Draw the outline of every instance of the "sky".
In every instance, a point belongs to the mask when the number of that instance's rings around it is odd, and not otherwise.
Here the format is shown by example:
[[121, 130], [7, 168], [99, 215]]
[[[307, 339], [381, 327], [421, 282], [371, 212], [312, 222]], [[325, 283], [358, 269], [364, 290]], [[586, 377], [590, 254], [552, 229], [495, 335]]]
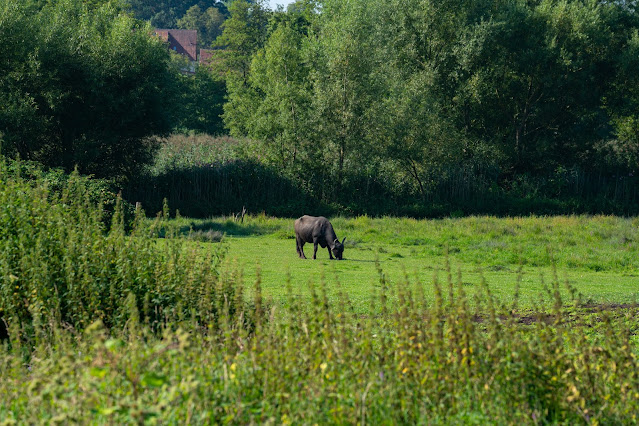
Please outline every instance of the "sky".
[[294, 0], [268, 0], [267, 4], [268, 4], [271, 9], [274, 10], [276, 9], [278, 4], [280, 4], [284, 6], [285, 9], [288, 5], [289, 4], [294, 2]]

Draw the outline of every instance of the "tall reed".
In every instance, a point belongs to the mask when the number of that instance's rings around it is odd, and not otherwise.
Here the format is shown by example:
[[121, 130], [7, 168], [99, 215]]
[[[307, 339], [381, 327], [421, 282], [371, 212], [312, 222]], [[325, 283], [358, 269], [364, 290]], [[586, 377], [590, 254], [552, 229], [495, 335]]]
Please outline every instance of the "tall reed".
[[423, 217], [457, 216], [475, 214], [511, 215], [599, 213], [631, 215], [639, 213], [639, 176], [615, 172], [590, 172], [576, 168], [560, 168], [542, 173], [510, 175], [493, 165], [465, 165], [433, 167], [421, 172], [418, 186], [401, 168], [387, 164], [383, 167], [355, 167], [345, 171], [339, 185], [329, 166], [318, 164], [313, 167], [292, 166], [288, 169], [273, 166], [260, 143], [219, 137], [173, 135], [163, 144], [149, 170], [125, 188], [125, 197], [133, 203], [138, 201], [154, 209], [160, 209], [164, 198], [168, 198], [171, 206], [192, 217], [206, 217], [240, 211], [244, 206], [252, 212], [264, 211], [272, 215], [294, 217], [309, 211], [327, 215], [337, 213], [349, 215], [366, 214], [376, 216], [385, 215]]

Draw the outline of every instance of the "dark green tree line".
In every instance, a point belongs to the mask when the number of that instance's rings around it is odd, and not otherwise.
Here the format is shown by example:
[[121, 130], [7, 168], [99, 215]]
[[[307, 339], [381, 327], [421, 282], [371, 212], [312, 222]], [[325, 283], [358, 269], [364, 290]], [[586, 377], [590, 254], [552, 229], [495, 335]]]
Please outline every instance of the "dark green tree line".
[[[227, 15], [226, 3], [215, 0], [123, 0], [129, 7], [134, 16], [138, 19], [148, 21], [154, 28], [178, 28], [178, 24], [179, 20], [184, 19], [190, 20], [195, 14], [192, 8], [197, 6], [200, 12], [206, 11], [207, 14], [210, 8], [215, 8], [223, 15]], [[187, 28], [191, 30], [197, 28]]]
[[162, 43], [151, 35], [151, 28], [123, 12], [118, 1], [89, 5], [79, 0], [62, 0], [41, 6], [34, 3], [15, 0], [5, 0], [0, 7], [0, 37], [3, 41], [0, 65], [0, 132], [2, 136], [2, 153], [70, 170], [77, 166], [81, 172], [104, 177], [125, 177], [131, 175], [153, 156], [153, 137], [167, 133], [172, 127], [171, 99], [177, 73], [171, 69], [169, 55]]
[[[235, 62], [229, 61], [227, 67], [234, 70], [224, 117], [230, 133], [262, 140], [278, 167], [310, 188], [322, 187], [322, 197], [330, 198], [358, 176], [380, 176], [383, 180], [425, 197], [445, 172], [458, 167], [476, 174], [493, 173], [509, 181], [522, 174], [540, 176], [568, 168], [611, 173], [639, 171], [637, 50], [639, 15], [631, 3], [590, 0], [467, 0], [461, 1], [393, 0], [380, 5], [361, 0], [324, 1], [300, 2], [271, 16], [267, 35], [248, 34], [255, 15], [233, 11], [221, 37], [225, 40], [244, 40], [233, 49]], [[252, 3], [236, 0], [234, 7], [248, 10]]]

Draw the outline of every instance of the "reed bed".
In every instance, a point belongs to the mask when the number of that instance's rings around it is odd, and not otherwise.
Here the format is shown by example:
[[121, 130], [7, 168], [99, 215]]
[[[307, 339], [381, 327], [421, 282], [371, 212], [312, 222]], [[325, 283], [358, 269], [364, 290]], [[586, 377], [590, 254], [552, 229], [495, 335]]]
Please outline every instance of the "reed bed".
[[388, 164], [369, 165], [346, 170], [339, 185], [333, 173], [324, 166], [284, 169], [270, 160], [261, 142], [203, 135], [192, 136], [176, 134], [164, 141], [156, 155], [154, 164], [124, 188], [125, 199], [133, 203], [139, 201], [152, 211], [161, 210], [164, 197], [168, 199], [171, 207], [190, 217], [204, 218], [215, 215], [226, 215], [247, 208], [252, 212], [263, 211], [270, 215], [294, 217], [302, 210], [313, 210], [326, 214], [429, 217], [459, 217], [472, 214], [486, 214], [502, 216], [523, 215], [600, 214], [635, 215], [639, 212], [639, 176], [631, 174], [587, 171], [577, 168], [561, 168], [535, 175], [529, 174], [510, 175], [496, 166], [452, 166], [431, 168], [423, 177], [420, 190], [401, 168]]

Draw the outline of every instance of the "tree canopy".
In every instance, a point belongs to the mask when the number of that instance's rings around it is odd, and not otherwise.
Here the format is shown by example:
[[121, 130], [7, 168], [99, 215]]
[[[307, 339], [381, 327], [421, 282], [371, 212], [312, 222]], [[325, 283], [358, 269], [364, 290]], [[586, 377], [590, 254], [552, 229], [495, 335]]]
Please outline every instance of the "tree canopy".
[[[233, 11], [221, 37], [229, 41], [244, 37], [246, 49], [234, 48], [237, 61], [228, 67], [242, 71], [242, 82], [229, 84], [229, 101], [225, 107], [225, 122], [232, 133], [265, 141], [275, 162], [297, 179], [321, 179], [323, 189], [329, 181], [334, 194], [353, 175], [387, 173], [423, 193], [434, 175], [459, 166], [477, 170], [497, 169], [502, 176], [548, 173], [561, 168], [597, 169], [639, 171], [637, 48], [639, 16], [632, 3], [591, 0], [467, 0], [461, 1], [393, 0], [380, 4], [362, 0], [325, 0], [316, 2], [302, 1], [272, 15], [265, 39], [246, 34], [254, 15]], [[250, 8], [246, 0], [236, 0], [233, 5], [243, 4]], [[324, 172], [313, 174], [320, 164]], [[302, 168], [312, 177], [302, 177]]]
[[[197, 6], [200, 11], [206, 11], [210, 8], [215, 8], [223, 15], [227, 14], [226, 3], [215, 0], [123, 0], [129, 6], [131, 11], [137, 19], [148, 21], [154, 28], [178, 28], [178, 21], [185, 18], [185, 16], [192, 7]], [[187, 28], [191, 30], [196, 28]]]
[[165, 134], [171, 129], [171, 93], [176, 73], [171, 70], [168, 51], [157, 38], [151, 36], [151, 28], [127, 15], [114, 1], [92, 6], [79, 0], [61, 0], [37, 7], [32, 3], [19, 0], [6, 0], [0, 7], [0, 37], [3, 41], [0, 65], [0, 97], [3, 101], [0, 110], [0, 127], [3, 154], [38, 161], [48, 166], [61, 166], [70, 171], [77, 166], [81, 172], [104, 177], [129, 177], [144, 163], [148, 161], [153, 151], [153, 136]]

